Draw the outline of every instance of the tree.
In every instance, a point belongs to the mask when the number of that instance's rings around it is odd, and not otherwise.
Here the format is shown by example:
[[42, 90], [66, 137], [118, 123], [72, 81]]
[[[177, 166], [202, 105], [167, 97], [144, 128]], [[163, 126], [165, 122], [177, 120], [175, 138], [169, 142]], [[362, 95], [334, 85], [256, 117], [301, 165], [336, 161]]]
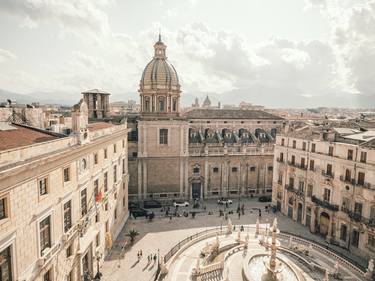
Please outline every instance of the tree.
[[138, 237], [139, 233], [139, 232], [134, 229], [130, 230], [129, 231], [126, 235], [126, 236], [130, 237], [130, 242], [133, 243], [137, 235]]

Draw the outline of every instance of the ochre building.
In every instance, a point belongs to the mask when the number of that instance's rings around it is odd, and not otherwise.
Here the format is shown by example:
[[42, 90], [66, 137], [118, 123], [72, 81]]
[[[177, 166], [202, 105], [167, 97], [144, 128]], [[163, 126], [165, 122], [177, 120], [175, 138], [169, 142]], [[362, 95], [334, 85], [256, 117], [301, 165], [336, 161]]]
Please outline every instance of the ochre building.
[[0, 280], [15, 281], [65, 281], [92, 280], [104, 258], [128, 217], [127, 124], [115, 125], [100, 122], [88, 124], [88, 110], [86, 102], [82, 101], [74, 107], [72, 114], [73, 132], [70, 136], [58, 134], [28, 126], [5, 123], [0, 123]]

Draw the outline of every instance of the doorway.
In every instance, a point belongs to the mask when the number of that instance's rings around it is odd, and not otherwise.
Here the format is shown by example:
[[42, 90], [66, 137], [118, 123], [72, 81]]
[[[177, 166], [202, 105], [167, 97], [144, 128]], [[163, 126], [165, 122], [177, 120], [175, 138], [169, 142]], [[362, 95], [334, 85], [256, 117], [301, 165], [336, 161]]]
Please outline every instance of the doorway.
[[302, 223], [303, 211], [303, 207], [301, 203], [298, 203], [297, 216], [297, 222]]
[[322, 212], [320, 216], [320, 234], [324, 236], [327, 236], [329, 228], [330, 218], [328, 214], [324, 212]]
[[201, 197], [201, 183], [199, 182], [195, 183], [192, 183], [192, 198], [195, 199], [200, 199]]

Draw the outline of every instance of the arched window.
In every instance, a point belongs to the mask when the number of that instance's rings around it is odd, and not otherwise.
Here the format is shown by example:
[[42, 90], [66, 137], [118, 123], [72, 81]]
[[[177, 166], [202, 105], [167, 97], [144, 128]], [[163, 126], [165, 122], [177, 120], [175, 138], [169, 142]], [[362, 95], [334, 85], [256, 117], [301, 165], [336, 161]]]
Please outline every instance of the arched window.
[[345, 177], [345, 181], [351, 181], [351, 171], [348, 169], [346, 169]]
[[145, 98], [144, 109], [145, 112], [150, 112], [150, 100], [147, 96], [147, 98]]
[[196, 164], [193, 168], [193, 173], [195, 174], [199, 174], [200, 170], [199, 165]]
[[172, 109], [174, 112], [177, 111], [177, 100], [175, 97], [173, 100]]
[[159, 98], [159, 111], [162, 112], [165, 110], [165, 105], [164, 98]]

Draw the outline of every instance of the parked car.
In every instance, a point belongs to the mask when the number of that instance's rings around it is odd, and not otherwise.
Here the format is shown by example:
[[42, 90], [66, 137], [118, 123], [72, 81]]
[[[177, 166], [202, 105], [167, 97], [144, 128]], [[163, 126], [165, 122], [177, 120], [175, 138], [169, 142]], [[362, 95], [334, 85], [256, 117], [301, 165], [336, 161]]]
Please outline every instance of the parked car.
[[260, 196], [258, 199], [259, 202], [271, 202], [272, 201], [272, 197], [270, 196]]
[[189, 206], [189, 202], [185, 201], [176, 201], [174, 202], [173, 203], [174, 207], [185, 207]]
[[159, 201], [153, 200], [148, 200], [144, 201], [144, 208], [161, 208], [162, 206], [162, 205]]
[[130, 209], [128, 210], [140, 208], [139, 203], [135, 202], [129, 202], [128, 208]]
[[233, 203], [233, 201], [229, 199], [226, 199], [222, 198], [218, 200], [218, 204], [222, 205], [231, 204]]
[[151, 213], [152, 215], [152, 212], [142, 208], [137, 208], [135, 209], [131, 209], [130, 212], [131, 214], [134, 218], [139, 217], [143, 217], [141, 216], [148, 217]]

